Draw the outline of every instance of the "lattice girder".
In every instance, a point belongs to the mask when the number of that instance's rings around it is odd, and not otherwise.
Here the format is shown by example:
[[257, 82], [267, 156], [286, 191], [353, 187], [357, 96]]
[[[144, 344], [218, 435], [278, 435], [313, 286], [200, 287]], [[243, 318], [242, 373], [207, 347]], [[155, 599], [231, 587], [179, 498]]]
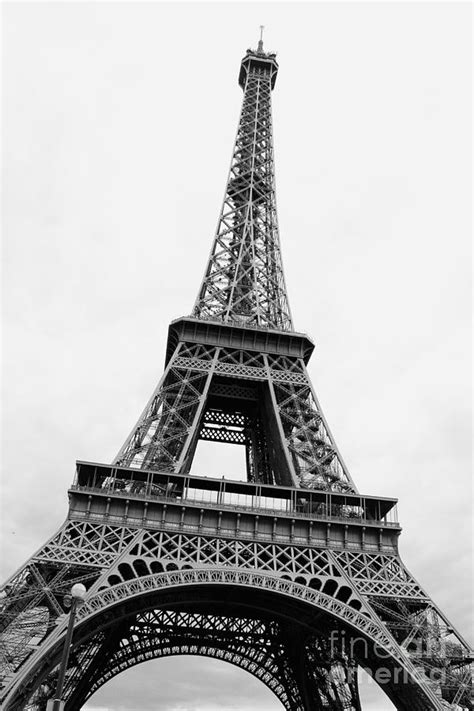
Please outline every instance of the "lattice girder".
[[[65, 612], [64, 597], [75, 583], [81, 583], [90, 588], [99, 577], [100, 571], [97, 561], [98, 555], [94, 547], [94, 560], [81, 548], [68, 550], [68, 555], [64, 556], [64, 542], [71, 543], [70, 534], [71, 530], [77, 530], [74, 524], [70, 526], [66, 523], [39, 552], [15, 573], [3, 586], [3, 596], [0, 600], [0, 680], [9, 678], [36, 647], [39, 641], [45, 639], [49, 635]], [[116, 556], [108, 556], [106, 561], [109, 565]], [[63, 551], [61, 555], [53, 554], [58, 547]], [[94, 528], [94, 538], [98, 529]]]
[[179, 470], [185, 466], [185, 458], [190, 449], [190, 433], [199, 419], [212, 376], [212, 367], [218, 355], [218, 350], [214, 349], [213, 360], [209, 362], [207, 350], [204, 354], [204, 358], [199, 357], [199, 362], [205, 364], [205, 374], [199, 369], [188, 367], [179, 362], [181, 349], [184, 344], [179, 344], [158, 386], [131, 434], [116, 457], [115, 463], [138, 468], [145, 467], [171, 471]]
[[[442, 707], [428, 682], [418, 678], [416, 668], [375, 615], [357, 611], [329, 594], [314, 590], [305, 585], [257, 571], [246, 571], [233, 568], [218, 570], [214, 567], [207, 569], [184, 570], [137, 577], [109, 587], [98, 585], [96, 593], [91, 595], [79, 611], [75, 645], [81, 644], [105, 627], [116, 623], [118, 619], [137, 610], [156, 608], [156, 601], [161, 600], [159, 607], [191, 605], [207, 599], [212, 606], [224, 599], [232, 611], [248, 594], [255, 610], [261, 609], [274, 616], [276, 611], [309, 627], [314, 624], [321, 630], [321, 612], [329, 615], [325, 635], [326, 639], [330, 630], [335, 630], [335, 643], [339, 644], [344, 630], [350, 636], [356, 630], [356, 639], [367, 638], [371, 650], [374, 643], [384, 649], [391, 665], [403, 671], [404, 696], [411, 699], [412, 705], [399, 708], [429, 709]], [[44, 647], [25, 663], [24, 675], [36, 678], [37, 686], [43, 684], [59, 659], [61, 641], [66, 621], [45, 642]], [[354, 659], [358, 663], [365, 663], [363, 653], [356, 649]], [[349, 685], [344, 685], [344, 693], [336, 700], [340, 705], [348, 692]], [[19, 704], [12, 699], [6, 708], [17, 709]], [[358, 708], [354, 705], [343, 706], [334, 704], [334, 708]], [[315, 623], [311, 622], [312, 608], [316, 611]], [[286, 653], [291, 667], [291, 652]], [[318, 677], [327, 666], [323, 664]], [[305, 706], [308, 711], [315, 706]], [[224, 585], [225, 593], [219, 592]], [[30, 693], [35, 690], [26, 686]]]
[[[133, 593], [147, 594], [149, 580], [155, 582], [169, 575], [170, 592], [183, 578], [171, 576], [190, 576], [194, 582], [221, 584], [230, 579], [235, 586], [248, 581], [255, 591], [263, 587], [318, 604], [335, 618], [370, 636], [385, 648], [388, 644], [395, 665], [410, 660], [411, 668], [420, 673], [419, 648], [416, 644], [418, 637], [429, 635], [437, 653], [423, 659], [425, 678], [430, 663], [432, 671], [443, 670], [443, 682], [437, 685], [437, 692], [450, 699], [460, 696], [457, 701], [467, 707], [467, 691], [460, 692], [466, 680], [466, 648], [456, 636], [449, 637], [446, 623], [435, 620], [432, 603], [406, 570], [398, 557], [393, 555], [327, 549], [275, 542], [271, 544], [254, 540], [234, 540], [220, 536], [192, 535], [166, 530], [145, 530], [70, 520], [37, 555], [31, 566], [59, 564], [61, 547], [64, 570], [69, 566], [79, 543], [91, 556], [104, 563], [104, 554], [108, 556], [109, 564], [93, 571], [88, 568], [82, 578], [90, 587], [91, 600], [103, 598], [108, 604], [114, 602], [107, 591], [124, 591], [115, 600], [127, 600], [132, 586]], [[65, 624], [59, 616], [59, 628], [44, 630], [40, 648], [47, 659], [52, 657], [47, 651]], [[97, 642], [88, 641], [83, 653], [92, 660]], [[309, 689], [317, 678], [319, 687], [325, 672], [319, 670], [311, 682], [311, 673], [305, 683]], [[38, 652], [28, 660], [24, 654], [16, 659], [23, 669], [32, 663]], [[380, 584], [384, 585], [385, 601], [382, 607], [377, 591]], [[342, 683], [338, 704], [351, 687]], [[326, 709], [329, 702], [319, 695], [318, 702]], [[421, 704], [418, 708], [438, 708]], [[343, 673], [349, 674], [349, 665]]]
[[273, 328], [292, 330], [292, 323], [284, 279], [276, 208], [271, 107], [271, 92], [274, 81], [276, 64], [273, 60], [266, 65], [254, 66], [246, 73], [243, 102], [225, 196], [208, 265], [193, 312], [196, 317], [207, 319], [217, 319], [230, 323], [244, 323]]
[[[191, 654], [211, 657], [232, 663], [248, 671], [267, 685], [290, 711], [299, 711], [301, 705], [298, 701], [299, 693], [290, 668], [285, 664], [284, 649], [278, 638], [278, 625], [271, 621], [266, 623], [254, 618], [232, 617], [208, 613], [165, 609], [156, 609], [145, 613], [134, 614], [121, 625], [119, 636], [107, 632], [107, 640], [112, 636], [114, 648], [111, 654], [101, 658], [97, 654], [84, 664], [80, 648], [78, 652], [79, 662], [76, 668], [80, 681], [72, 676], [68, 681], [69, 697], [68, 708], [75, 709], [74, 700], [83, 698], [85, 691], [87, 699], [101, 686], [118, 673], [138, 663], [174, 654]], [[90, 644], [85, 644], [85, 650], [89, 649]]]
[[132, 467], [184, 472], [190, 470], [198, 439], [245, 445], [247, 452], [247, 480], [276, 484], [296, 485], [333, 491], [354, 492], [355, 487], [330, 432], [308, 376], [303, 359], [276, 353], [266, 353], [246, 347], [232, 348], [207, 345], [205, 349], [201, 346], [180, 340], [175, 349], [164, 375], [143, 414], [116, 458], [115, 463]]

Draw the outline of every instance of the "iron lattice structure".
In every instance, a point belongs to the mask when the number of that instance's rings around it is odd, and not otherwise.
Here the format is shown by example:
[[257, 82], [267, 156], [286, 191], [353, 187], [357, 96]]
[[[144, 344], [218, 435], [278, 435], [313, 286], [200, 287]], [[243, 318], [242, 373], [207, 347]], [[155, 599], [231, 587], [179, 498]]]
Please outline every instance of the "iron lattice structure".
[[277, 66], [274, 55], [248, 54], [242, 63], [239, 82], [245, 92], [224, 200], [210, 258], [193, 312], [196, 317], [204, 319], [217, 319], [225, 323], [239, 323], [281, 330], [292, 330], [292, 322], [284, 278], [279, 239], [276, 205], [274, 172], [271, 94], [277, 75]]
[[[305, 369], [314, 347], [309, 337], [294, 331], [284, 281], [276, 215], [271, 111], [271, 95], [278, 69], [274, 54], [264, 53], [261, 41], [257, 51], [248, 50], [238, 75], [244, 98], [224, 202], [207, 268], [192, 315], [170, 324], [164, 374], [144, 411], [112, 465], [78, 462], [67, 519], [56, 534], [4, 585], [0, 629], [3, 709], [44, 709], [54, 685], [67, 623], [63, 599], [73, 583], [83, 582], [89, 590], [86, 602], [79, 609], [64, 692], [68, 711], [78, 709], [102, 684], [133, 664], [167, 655], [194, 654], [219, 658], [243, 668], [266, 684], [289, 711], [360, 709], [356, 668], [369, 670], [397, 707], [406, 711], [472, 708], [469, 647], [410, 573], [399, 557], [395, 499], [359, 495], [338, 451]], [[199, 439], [246, 447], [247, 481], [218, 480], [189, 474]]]

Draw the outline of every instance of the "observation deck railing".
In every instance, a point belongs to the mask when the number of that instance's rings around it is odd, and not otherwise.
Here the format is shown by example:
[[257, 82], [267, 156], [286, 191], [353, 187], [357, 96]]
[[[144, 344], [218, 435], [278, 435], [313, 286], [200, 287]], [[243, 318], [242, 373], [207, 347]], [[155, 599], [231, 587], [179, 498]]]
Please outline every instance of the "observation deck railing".
[[107, 465], [78, 462], [76, 476], [70, 491], [141, 500], [152, 500], [175, 504], [186, 504], [232, 511], [245, 511], [263, 515], [288, 517], [297, 519], [318, 520], [348, 524], [374, 525], [378, 527], [399, 528], [396, 507], [397, 500], [334, 492], [250, 483], [231, 480], [134, 469]]

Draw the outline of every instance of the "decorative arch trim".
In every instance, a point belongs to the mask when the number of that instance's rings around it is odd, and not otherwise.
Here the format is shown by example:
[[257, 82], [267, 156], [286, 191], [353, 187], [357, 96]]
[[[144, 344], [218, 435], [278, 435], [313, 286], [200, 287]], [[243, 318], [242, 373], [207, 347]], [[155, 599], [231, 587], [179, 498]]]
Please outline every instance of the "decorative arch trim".
[[86, 700], [90, 699], [103, 685], [122, 672], [136, 665], [157, 659], [180, 655], [205, 657], [219, 660], [233, 665], [252, 675], [264, 684], [279, 700], [286, 709], [292, 709], [293, 707], [283, 684], [272, 672], [261, 659], [255, 659], [237, 652], [213, 647], [206, 648], [202, 647], [198, 650], [193, 650], [191, 645], [182, 645], [180, 649], [176, 651], [170, 648], [154, 648], [142, 652], [144, 658], [139, 660], [126, 658], [116, 661], [120, 666], [111, 670], [97, 681], [91, 689], [91, 693], [87, 695]]
[[[82, 604], [77, 613], [77, 626], [114, 607], [135, 597], [146, 596], [165, 589], [204, 586], [231, 586], [257, 589], [277, 594], [306, 603], [326, 612], [349, 625], [388, 652], [389, 656], [405, 670], [414, 683], [431, 703], [433, 708], [442, 711], [443, 707], [425, 680], [421, 678], [415, 667], [381, 623], [367, 613], [360, 612], [340, 601], [326, 594], [290, 580], [286, 580], [270, 574], [257, 571], [229, 568], [222, 569], [191, 569], [160, 573], [132, 579], [103, 590], [98, 591]], [[28, 662], [24, 671], [26, 675], [34, 674], [41, 662], [63, 638], [67, 621], [65, 617], [64, 622]], [[6, 701], [5, 709], [11, 708], [9, 702], [15, 698], [19, 688], [15, 686], [10, 692]]]
[[382, 646], [398, 661], [405, 665], [406, 659], [400, 652], [399, 647], [382, 625], [371, 617], [322, 592], [298, 583], [269, 574], [250, 570], [234, 569], [229, 567], [225, 569], [191, 569], [165, 572], [132, 579], [97, 592], [87, 600], [79, 609], [77, 615], [78, 622], [84, 621], [108, 608], [134, 597], [146, 595], [162, 589], [206, 585], [229, 585], [263, 589], [311, 604], [338, 618], [366, 635], [374, 642]]
[[266, 590], [308, 603], [332, 615], [366, 635], [371, 641], [384, 648], [394, 660], [404, 668], [433, 704], [434, 709], [443, 709], [439, 701], [427, 684], [420, 676], [417, 670], [385, 628], [369, 614], [360, 612], [340, 601], [322, 592], [310, 588], [304, 585], [266, 573], [229, 567], [224, 569], [194, 569], [166, 572], [133, 579], [98, 592], [87, 601], [80, 610], [79, 617], [84, 620], [105, 609], [132, 597], [148, 594], [169, 587], [182, 587], [206, 585], [228, 585], [255, 588]]

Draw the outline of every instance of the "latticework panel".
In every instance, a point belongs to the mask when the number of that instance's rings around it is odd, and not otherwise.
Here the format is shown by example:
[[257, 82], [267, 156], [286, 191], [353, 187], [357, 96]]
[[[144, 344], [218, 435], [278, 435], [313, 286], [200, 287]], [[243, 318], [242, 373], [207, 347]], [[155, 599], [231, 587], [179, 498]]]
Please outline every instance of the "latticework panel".
[[[311, 696], [314, 700], [314, 706], [318, 709], [337, 709], [341, 711], [360, 711], [361, 708], [357, 682], [357, 667], [353, 659], [345, 653], [345, 649], [338, 649], [334, 643], [325, 636], [311, 639], [306, 642], [305, 668], [308, 680], [307, 684], [311, 690]], [[321, 660], [325, 660], [326, 664], [321, 664]]]
[[[410, 676], [399, 693], [411, 701], [401, 708], [425, 709], [442, 707], [433, 703], [433, 693], [469, 709], [465, 648], [454, 651], [439, 664], [440, 644], [437, 648], [438, 660], [433, 664], [425, 653], [421, 655], [412, 649], [412, 643], [421, 629], [437, 627], [438, 640], [442, 630], [433, 615], [426, 614], [427, 605], [420, 602], [416, 610], [411, 599], [407, 608], [412, 616], [410, 629], [395, 626], [395, 632], [404, 635], [401, 643], [390, 631], [390, 620], [404, 614], [377, 598], [378, 607], [367, 606], [327, 550], [315, 550], [308, 556], [305, 548], [279, 546], [276, 552], [269, 546], [244, 546], [241, 550], [229, 549], [222, 540], [208, 537], [189, 537], [138, 531], [136, 539], [123, 549], [115, 565], [97, 581], [92, 592], [78, 614], [78, 625], [89, 616], [104, 613], [103, 620], [110, 628], [110, 633], [99, 634], [103, 626], [92, 623], [81, 647], [75, 644], [69, 669], [72, 691], [80, 686], [82, 675], [91, 671], [90, 680], [96, 688], [124, 668], [121, 661], [129, 665], [145, 660], [133, 653], [109, 667], [108, 662], [121, 647], [112, 648], [108, 646], [125, 638], [122, 630], [111, 627], [135, 610], [145, 612], [150, 608], [146, 600], [152, 591], [162, 590], [174, 604], [202, 604], [203, 600], [196, 586], [222, 585], [247, 586], [252, 598], [262, 589], [305, 601], [330, 614], [325, 618], [327, 627], [321, 628], [322, 620], [318, 612], [318, 640], [302, 644], [302, 640], [283, 639], [284, 658], [292, 670], [304, 670], [304, 679], [295, 676], [299, 689], [304, 689], [305, 698], [315, 699], [308, 708], [359, 709], [352, 664], [371, 660], [367, 649], [344, 658], [346, 621], [363, 636], [367, 635], [389, 653], [392, 665], [402, 665]], [[198, 653], [205, 648], [216, 649], [216, 645], [207, 645], [206, 629], [198, 630], [189, 628], [184, 647], [164, 639], [163, 653]], [[254, 652], [239, 656], [236, 649], [235, 664], [239, 658], [252, 661], [248, 671], [256, 670]], [[233, 611], [242, 594], [237, 592], [233, 602], [226, 594], [222, 600]], [[93, 678], [92, 672], [98, 658], [102, 659], [106, 667]], [[121, 615], [110, 614], [106, 611], [118, 604], [125, 606]], [[449, 679], [433, 679], [433, 671], [447, 671]], [[54, 672], [51, 668], [52, 675], [36, 689], [54, 685]], [[180, 596], [182, 585], [192, 586], [194, 593]], [[271, 554], [274, 560], [266, 572], [260, 569]], [[423, 689], [431, 696], [431, 706], [421, 695]], [[321, 653], [329, 646], [332, 653], [330, 658]], [[219, 614], [212, 601], [212, 616]], [[269, 670], [260, 657], [260, 668]], [[268, 611], [272, 621], [276, 612]], [[222, 599], [211, 595], [209, 601]], [[146, 641], [138, 643], [146, 648]]]
[[[283, 432], [298, 480], [303, 487], [342, 492], [356, 492], [355, 487], [333, 440], [311, 386], [309, 379], [305, 374], [304, 364], [300, 361], [298, 370], [303, 370], [300, 383], [289, 376], [286, 383], [281, 379], [272, 379], [278, 413], [281, 420]], [[294, 371], [285, 371], [292, 375]]]
[[284, 579], [295, 581], [342, 601], [356, 610], [364, 610], [364, 602], [341, 572], [330, 551], [279, 544], [267, 544], [254, 541], [242, 541], [206, 536], [194, 536], [181, 533], [155, 532], [147, 531], [140, 536], [135, 544], [129, 547], [127, 555], [121, 557], [120, 561], [109, 573], [107, 583], [112, 585], [151, 574], [195, 567], [219, 569], [228, 567], [262, 571], [279, 575]]
[[21, 664], [34, 650], [40, 641], [47, 637], [54, 628], [58, 619], [65, 613], [64, 596], [68, 594], [73, 584], [80, 583], [90, 587], [98, 577], [98, 571], [74, 563], [60, 564], [53, 562], [45, 563], [39, 560], [31, 560], [7, 583], [3, 591], [4, 595], [0, 601], [0, 679], [3, 684], [18, 668]]
[[302, 709], [299, 690], [279, 636], [280, 630], [277, 622], [265, 622], [256, 618], [235, 617], [199, 612], [163, 609], [156, 609], [132, 615], [105, 634], [98, 633], [96, 642], [89, 641], [76, 650], [76, 664], [69, 677], [66, 692], [69, 709], [75, 709], [79, 701], [89, 697], [102, 685], [119, 673], [138, 663], [162, 657], [180, 654], [206, 656], [226, 661], [246, 670], [267, 685], [289, 711], [298, 711]]
[[124, 527], [84, 522], [67, 521], [61, 528], [3, 587], [3, 596], [0, 600], [0, 679], [7, 679], [34, 650], [39, 643], [47, 637], [67, 610], [64, 603], [64, 596], [69, 594], [72, 585], [82, 582], [89, 590], [98, 579], [102, 570], [109, 568], [120, 554], [129, 547], [140, 532]]
[[[276, 381], [306, 384], [308, 379], [305, 373], [303, 363], [300, 359], [269, 356], [269, 371], [266, 366], [265, 357], [262, 353], [245, 349], [239, 349], [221, 348], [217, 362], [213, 365], [209, 357], [209, 351], [207, 347], [204, 353], [205, 357], [200, 357], [198, 347], [191, 348], [189, 344], [183, 342], [173, 364], [177, 367], [199, 371], [207, 373], [213, 368], [216, 374], [251, 381], [267, 380], [269, 376]], [[288, 361], [288, 368], [282, 367]]]
[[[355, 487], [338, 451], [313, 390], [302, 359], [276, 354], [267, 354], [243, 348], [235, 349], [184, 342], [178, 344], [162, 379], [134, 429], [114, 462], [129, 467], [185, 472], [189, 471], [198, 439], [245, 445], [247, 450], [247, 477], [249, 481], [294, 485], [337, 492], [355, 492]], [[220, 399], [218, 407], [209, 404], [209, 397]], [[269, 453], [269, 443], [274, 453], [272, 460]]]
[[205, 319], [217, 319], [231, 323], [240, 323], [287, 330], [293, 329], [284, 279], [278, 230], [275, 193], [271, 103], [272, 77], [274, 65], [267, 68], [254, 66], [250, 68], [244, 89], [244, 96], [225, 197], [207, 270], [192, 315]]
[[421, 676], [437, 683], [443, 699], [454, 707], [472, 708], [472, 657], [469, 650], [440, 612], [428, 598], [421, 602], [406, 591], [400, 597], [392, 596], [371, 596], [370, 601], [371, 605], [403, 649], [406, 650]]
[[418, 600], [426, 600], [427, 596], [403, 565], [399, 557], [375, 553], [344, 551], [334, 551], [333, 555], [361, 593], [368, 595], [376, 595], [412, 598]]
[[249, 443], [249, 428], [251, 424], [250, 418], [244, 414], [239, 412], [233, 413], [227, 413], [214, 409], [210, 409], [205, 412], [204, 419], [199, 434], [200, 438], [207, 441], [214, 441], [235, 444], [240, 444], [245, 445]]
[[[165, 656], [190, 654], [210, 657], [231, 663], [249, 672], [271, 689], [288, 711], [304, 711], [309, 709], [341, 711], [360, 711], [357, 683], [356, 665], [347, 653], [343, 641], [329, 639], [324, 624], [317, 634], [307, 627], [272, 614], [246, 616], [243, 608], [232, 613], [224, 602], [212, 611], [203, 610], [201, 602], [200, 609], [158, 608], [133, 612], [110, 623], [73, 648], [64, 694], [69, 711], [75, 711], [105, 683], [118, 674], [136, 664]], [[37, 690], [30, 702], [30, 708], [43, 711], [47, 699], [54, 687], [57, 674], [54, 670]]]
[[[189, 355], [189, 350], [180, 343], [175, 353], [150, 401], [130, 436], [115, 459], [116, 464], [137, 468], [158, 469], [162, 471], [177, 471], [183, 466], [183, 459], [190, 431], [202, 406], [210, 380], [213, 361], [209, 359], [210, 351], [197, 345], [194, 355]], [[203, 373], [201, 368], [193, 367], [194, 362], [205, 364], [207, 372]], [[181, 352], [187, 353], [185, 357], [181, 358]]]

